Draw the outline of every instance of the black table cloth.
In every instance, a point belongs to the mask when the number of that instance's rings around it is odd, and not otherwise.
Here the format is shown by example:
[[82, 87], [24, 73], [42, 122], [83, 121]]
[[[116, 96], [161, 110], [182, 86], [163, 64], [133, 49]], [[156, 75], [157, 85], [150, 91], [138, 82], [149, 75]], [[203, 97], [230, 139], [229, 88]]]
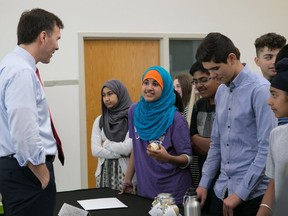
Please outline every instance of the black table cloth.
[[83, 209], [77, 201], [78, 200], [90, 199], [103, 198], [115, 197], [125, 204], [128, 208], [103, 209], [99, 210], [90, 210], [89, 212], [91, 216], [148, 216], [152, 205], [152, 200], [138, 196], [130, 194], [124, 194], [118, 195], [119, 191], [108, 188], [98, 188], [94, 189], [86, 189], [70, 191], [62, 192], [58, 192], [56, 196], [56, 208], [53, 216], [57, 216], [63, 204], [66, 203], [79, 208]]

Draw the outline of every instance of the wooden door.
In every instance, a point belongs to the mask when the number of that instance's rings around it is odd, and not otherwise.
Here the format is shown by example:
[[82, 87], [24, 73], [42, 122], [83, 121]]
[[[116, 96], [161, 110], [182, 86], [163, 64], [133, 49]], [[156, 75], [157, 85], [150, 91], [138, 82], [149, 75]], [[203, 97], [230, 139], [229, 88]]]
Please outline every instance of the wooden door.
[[135, 39], [130, 40], [114, 39], [96, 39], [92, 40], [85, 40], [84, 45], [85, 82], [86, 108], [87, 145], [88, 171], [88, 187], [92, 188], [96, 187], [95, 177], [94, 175], [97, 165], [97, 158], [94, 158], [91, 153], [91, 134], [93, 123], [97, 116], [101, 114], [101, 88], [104, 83], [105, 82], [110, 79], [119, 79], [127, 88], [134, 103], [140, 99], [141, 75], [149, 67], [153, 65], [160, 65], [160, 40], [142, 40]]

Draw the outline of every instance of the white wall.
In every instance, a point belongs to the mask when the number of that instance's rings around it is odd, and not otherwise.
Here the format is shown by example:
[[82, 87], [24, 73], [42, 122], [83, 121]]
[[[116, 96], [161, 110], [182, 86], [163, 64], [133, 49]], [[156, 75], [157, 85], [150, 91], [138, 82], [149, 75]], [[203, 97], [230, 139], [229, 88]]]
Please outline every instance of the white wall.
[[[16, 45], [16, 26], [22, 11], [36, 7], [40, 7], [54, 13], [60, 17], [66, 26], [62, 32], [62, 38], [59, 43], [60, 49], [54, 56], [49, 65], [39, 65], [43, 81], [79, 80], [79, 58], [82, 54], [78, 50], [78, 32], [142, 33], [208, 33], [212, 31], [218, 31], [230, 37], [241, 52], [241, 58], [243, 62], [247, 62], [252, 68], [259, 71], [253, 60], [255, 55], [254, 42], [257, 37], [268, 32], [275, 32], [283, 35], [288, 38], [288, 28], [286, 28], [288, 1], [284, 0], [276, 0], [272, 1], [264, 0], [243, 0], [239, 1], [217, 0], [147, 0], [143, 1], [133, 0], [85, 0], [81, 1], [61, 0], [2, 0], [1, 5], [0, 19], [1, 37], [0, 59]], [[80, 151], [86, 144], [80, 142], [79, 86], [75, 85], [47, 87], [46, 92], [55, 124], [61, 136], [66, 156], [66, 163], [63, 168], [58, 161], [55, 163], [56, 179], [59, 191], [81, 188], [81, 160]]]

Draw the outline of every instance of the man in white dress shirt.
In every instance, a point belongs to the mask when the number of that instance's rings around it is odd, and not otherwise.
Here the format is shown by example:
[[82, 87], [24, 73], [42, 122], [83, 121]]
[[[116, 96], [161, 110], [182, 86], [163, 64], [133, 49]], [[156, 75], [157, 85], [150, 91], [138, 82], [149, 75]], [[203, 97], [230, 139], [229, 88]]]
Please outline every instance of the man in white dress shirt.
[[18, 44], [15, 49], [4, 57], [0, 62], [0, 174], [0, 192], [3, 198], [4, 212], [6, 216], [32, 216], [36, 215], [47, 216], [52, 216], [54, 211], [56, 196], [56, 187], [53, 166], [53, 162], [57, 149], [57, 144], [53, 134], [49, 110], [42, 84], [36, 74], [36, 65], [39, 61], [45, 64], [49, 63], [53, 54], [58, 48], [58, 41], [61, 37], [60, 30], [64, 27], [62, 21], [55, 15], [47, 11], [40, 9], [31, 9], [33, 10], [23, 12], [19, 21], [17, 30]]

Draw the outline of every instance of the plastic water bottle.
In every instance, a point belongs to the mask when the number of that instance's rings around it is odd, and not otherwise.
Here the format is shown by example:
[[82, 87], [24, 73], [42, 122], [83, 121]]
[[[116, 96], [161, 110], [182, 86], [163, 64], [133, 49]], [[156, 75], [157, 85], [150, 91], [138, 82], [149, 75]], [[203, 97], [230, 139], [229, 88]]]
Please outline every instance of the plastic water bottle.
[[197, 194], [195, 188], [189, 188], [185, 195], [183, 199], [184, 212], [184, 216], [201, 216], [201, 210], [200, 203], [197, 199]]

